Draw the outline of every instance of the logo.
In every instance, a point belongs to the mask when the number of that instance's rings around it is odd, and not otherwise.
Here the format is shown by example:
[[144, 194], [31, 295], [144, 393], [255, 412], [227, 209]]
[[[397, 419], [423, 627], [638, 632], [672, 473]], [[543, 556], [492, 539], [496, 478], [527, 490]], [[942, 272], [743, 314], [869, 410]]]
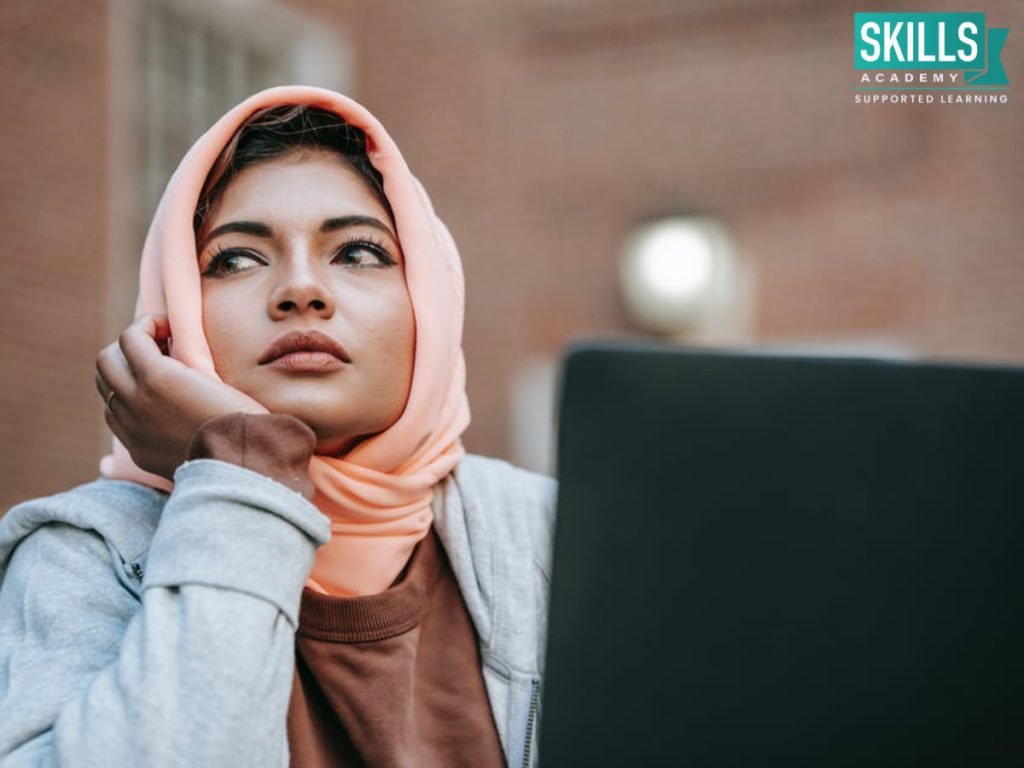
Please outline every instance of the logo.
[[1008, 28], [987, 28], [985, 13], [855, 13], [855, 68], [857, 80], [854, 103], [898, 104], [917, 103], [967, 104], [988, 104], [1007, 103], [1009, 81], [1000, 57], [1009, 32]]

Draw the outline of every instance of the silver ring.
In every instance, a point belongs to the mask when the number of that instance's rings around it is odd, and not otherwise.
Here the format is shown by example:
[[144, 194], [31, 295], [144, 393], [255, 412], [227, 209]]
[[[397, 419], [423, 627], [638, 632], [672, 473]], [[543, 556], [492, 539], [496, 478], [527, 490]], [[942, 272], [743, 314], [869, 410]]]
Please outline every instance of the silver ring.
[[106, 410], [110, 410], [111, 401], [115, 397], [116, 393], [112, 388], [106, 399]]

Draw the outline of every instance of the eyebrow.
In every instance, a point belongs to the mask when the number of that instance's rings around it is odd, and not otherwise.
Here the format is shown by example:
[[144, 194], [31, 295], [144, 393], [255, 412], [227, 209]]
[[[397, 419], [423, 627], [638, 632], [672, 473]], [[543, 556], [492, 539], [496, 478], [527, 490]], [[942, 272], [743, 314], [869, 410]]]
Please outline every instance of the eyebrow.
[[[271, 227], [261, 222], [251, 221], [237, 221], [227, 223], [219, 226], [210, 231], [203, 239], [199, 247], [201, 252], [212, 239], [228, 233], [242, 233], [264, 238], [271, 238], [274, 233]], [[388, 225], [373, 217], [358, 215], [327, 218], [320, 224], [319, 233], [324, 234], [341, 229], [359, 226], [368, 226], [379, 230], [390, 236], [394, 241], [395, 237]]]

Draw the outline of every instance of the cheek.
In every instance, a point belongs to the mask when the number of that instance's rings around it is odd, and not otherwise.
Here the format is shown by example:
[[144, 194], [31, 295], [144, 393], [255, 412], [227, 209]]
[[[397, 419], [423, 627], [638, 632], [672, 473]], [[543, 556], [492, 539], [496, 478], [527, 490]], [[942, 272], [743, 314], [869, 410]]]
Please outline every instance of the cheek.
[[362, 326], [367, 335], [373, 337], [375, 343], [389, 340], [393, 343], [398, 343], [412, 335], [415, 323], [410, 297], [403, 283], [401, 286], [388, 286], [387, 290], [379, 290], [359, 297], [349, 304], [351, 311], [350, 316]]
[[410, 392], [415, 364], [415, 321], [413, 311], [406, 293], [405, 299], [392, 318], [389, 346], [389, 351], [384, 361], [386, 368], [382, 373], [384, 377], [382, 388], [386, 388], [391, 394], [392, 403], [396, 408], [395, 417], [399, 416]]
[[400, 299], [396, 304], [392, 319], [395, 346], [396, 350], [401, 350], [402, 358], [408, 361], [408, 366], [411, 370], [415, 339], [415, 319], [410, 298], [407, 292], [403, 289]]
[[390, 292], [386, 299], [377, 304], [372, 321], [364, 325], [369, 348], [383, 352], [378, 357], [382, 367], [392, 378], [398, 373], [408, 373], [412, 369], [415, 339], [415, 321], [410, 298], [403, 285], [401, 289]]
[[203, 312], [202, 318], [204, 333], [218, 374], [227, 381], [236, 364], [231, 353], [245, 347], [239, 344], [240, 340], [235, 329], [239, 326], [238, 319], [232, 312], [231, 302], [227, 302], [205, 294], [202, 301]]

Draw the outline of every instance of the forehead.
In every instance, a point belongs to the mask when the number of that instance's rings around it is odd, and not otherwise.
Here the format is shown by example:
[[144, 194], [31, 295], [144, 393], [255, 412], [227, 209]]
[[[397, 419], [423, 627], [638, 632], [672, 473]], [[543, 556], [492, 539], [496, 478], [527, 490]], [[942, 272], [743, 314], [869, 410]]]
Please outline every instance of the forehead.
[[335, 154], [322, 151], [300, 151], [258, 163], [243, 170], [228, 183], [213, 222], [237, 218], [270, 220], [275, 219], [305, 219], [318, 223], [328, 217], [349, 214], [371, 215], [386, 221], [388, 217], [384, 207], [369, 187], [367, 180]]

